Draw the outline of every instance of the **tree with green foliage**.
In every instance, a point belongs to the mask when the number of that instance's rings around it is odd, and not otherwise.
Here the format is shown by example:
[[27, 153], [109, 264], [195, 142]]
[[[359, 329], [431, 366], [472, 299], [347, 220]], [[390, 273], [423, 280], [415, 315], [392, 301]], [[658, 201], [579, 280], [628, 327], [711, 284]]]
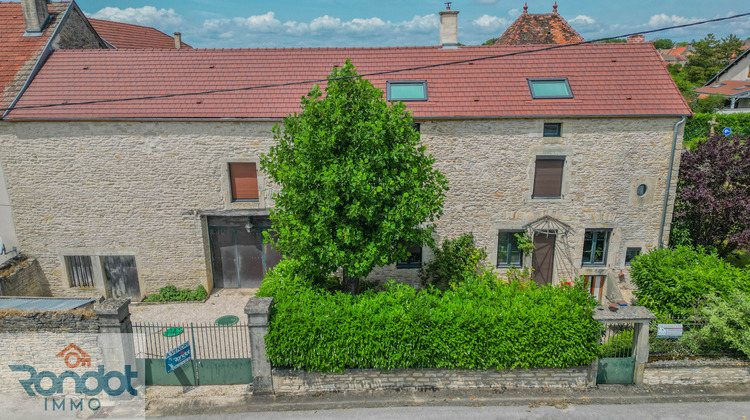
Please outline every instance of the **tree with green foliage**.
[[694, 50], [692, 55], [688, 56], [688, 61], [684, 67], [687, 80], [697, 85], [702, 85], [731, 62], [741, 52], [742, 42], [734, 34], [720, 39], [716, 39], [713, 34], [709, 34], [700, 41], [694, 41], [692, 44]]
[[696, 144], [693, 150], [687, 150], [682, 154], [675, 206], [674, 224], [685, 231], [693, 244], [716, 250], [720, 257], [725, 257], [735, 250], [750, 247], [750, 137], [737, 135], [729, 138], [722, 135], [716, 135]]
[[297, 260], [307, 276], [323, 279], [339, 268], [343, 269], [345, 288], [353, 294], [357, 293], [359, 279], [365, 277], [377, 266], [382, 266], [406, 259], [408, 246], [416, 244], [432, 244], [433, 222], [440, 217], [448, 181], [433, 165], [435, 160], [421, 143], [419, 134], [413, 127], [413, 119], [403, 103], [387, 104], [382, 91], [357, 75], [355, 68], [348, 59], [343, 67], [334, 69], [329, 76], [325, 94], [317, 84], [301, 101], [303, 113], [288, 116], [273, 130], [276, 143], [267, 155], [261, 156], [261, 167], [282, 190], [274, 195], [275, 207], [269, 213], [277, 239], [276, 246], [286, 258]]
[[674, 42], [670, 39], [657, 39], [653, 41], [653, 43], [654, 47], [658, 49], [670, 49], [674, 47]]

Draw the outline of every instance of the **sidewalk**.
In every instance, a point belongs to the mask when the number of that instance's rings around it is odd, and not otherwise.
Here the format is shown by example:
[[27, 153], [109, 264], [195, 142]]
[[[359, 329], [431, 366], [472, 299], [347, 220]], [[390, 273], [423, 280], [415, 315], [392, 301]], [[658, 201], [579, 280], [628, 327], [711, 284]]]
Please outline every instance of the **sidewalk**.
[[245, 385], [225, 386], [207, 386], [187, 388], [173, 387], [150, 387], [147, 393], [147, 417], [254, 412], [390, 407], [429, 406], [527, 406], [531, 407], [548, 406], [566, 409], [569, 405], [594, 404], [629, 404], [697, 402], [750, 401], [750, 385], [741, 384], [728, 386], [632, 386], [604, 385], [597, 388], [580, 390], [562, 389], [523, 389], [459, 391], [390, 391], [270, 397], [258, 397], [247, 394]]

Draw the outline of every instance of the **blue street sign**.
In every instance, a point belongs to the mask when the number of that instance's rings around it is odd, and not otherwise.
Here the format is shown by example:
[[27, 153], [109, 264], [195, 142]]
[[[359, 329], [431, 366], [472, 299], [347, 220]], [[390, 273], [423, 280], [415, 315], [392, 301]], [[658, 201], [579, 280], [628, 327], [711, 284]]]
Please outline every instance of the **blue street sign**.
[[192, 358], [191, 349], [188, 341], [168, 352], [165, 357], [166, 367], [166, 373], [170, 373], [184, 364]]
[[723, 130], [723, 134], [726, 136], [730, 135], [732, 131], [731, 128], [727, 127], [726, 126]]

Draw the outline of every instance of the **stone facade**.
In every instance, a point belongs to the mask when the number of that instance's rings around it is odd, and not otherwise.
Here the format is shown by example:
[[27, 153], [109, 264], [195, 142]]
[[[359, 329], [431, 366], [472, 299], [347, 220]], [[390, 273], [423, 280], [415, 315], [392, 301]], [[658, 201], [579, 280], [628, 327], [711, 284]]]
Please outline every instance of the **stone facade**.
[[24, 256], [20, 256], [8, 261], [4, 264], [0, 265], [0, 296], [49, 296], [51, 295], [47, 285], [46, 279], [37, 260], [33, 259], [29, 259]]
[[679, 360], [677, 361], [661, 361], [649, 363], [644, 371], [644, 385], [715, 385], [749, 383], [750, 379], [750, 362], [735, 360]]
[[9, 314], [0, 318], [0, 333], [98, 333], [100, 330], [100, 319], [90, 310], [78, 310], [74, 311], [45, 311], [41, 312], [31, 311], [27, 311]]
[[273, 369], [274, 393], [279, 394], [299, 394], [325, 392], [338, 392], [396, 390], [447, 390], [529, 388], [583, 388], [594, 385], [589, 373], [590, 368], [586, 366], [564, 369], [473, 370], [425, 369], [383, 371], [368, 369], [354, 369], [339, 373], [328, 373], [308, 372], [285, 369]]
[[[273, 145], [272, 122], [198, 121], [148, 122], [0, 122], [0, 162], [4, 166], [21, 248], [38, 259], [55, 296], [94, 296], [102, 293], [96, 289], [71, 289], [64, 266], [64, 255], [135, 255], [142, 293], [151, 293], [168, 283], [181, 287], [212, 286], [210, 258], [206, 237], [206, 214], [252, 214], [273, 206], [272, 194], [279, 189], [259, 173], [260, 199], [256, 202], [232, 202], [228, 199], [227, 161], [255, 161]], [[487, 250], [490, 264], [495, 265], [498, 229], [519, 229], [542, 216], [551, 216], [569, 225], [571, 231], [555, 250], [555, 282], [582, 274], [601, 274], [617, 279], [627, 294], [629, 287], [625, 254], [626, 247], [653, 248], [657, 243], [675, 118], [651, 118], [496, 119], [464, 121], [420, 121], [422, 140], [437, 160], [436, 165], [451, 181], [442, 219], [437, 224], [437, 240], [473, 231], [479, 245]], [[562, 199], [532, 199], [536, 155], [565, 156]], [[585, 229], [613, 229], [605, 267], [580, 268]], [[391, 278], [416, 284], [417, 270], [387, 267], [372, 274], [374, 280]], [[542, 137], [544, 122], [562, 122], [562, 137]], [[666, 220], [668, 233], [679, 162], [675, 162], [672, 190]], [[646, 195], [636, 196], [636, 187], [646, 184]]]

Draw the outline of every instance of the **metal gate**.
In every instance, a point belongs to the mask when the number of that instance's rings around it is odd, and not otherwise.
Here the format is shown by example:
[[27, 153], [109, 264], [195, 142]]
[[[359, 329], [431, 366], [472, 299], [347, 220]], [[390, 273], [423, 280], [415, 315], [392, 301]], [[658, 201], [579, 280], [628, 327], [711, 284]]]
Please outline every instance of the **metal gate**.
[[605, 333], [603, 339], [604, 352], [603, 357], [599, 359], [597, 373], [597, 384], [633, 384], [634, 380], [635, 366], [635, 358], [633, 354], [635, 323], [605, 323]]
[[[136, 358], [145, 362], [145, 385], [183, 385], [246, 384], [252, 383], [252, 367], [248, 324], [239, 324], [224, 326], [192, 323], [186, 324], [145, 323], [133, 325], [133, 330]], [[171, 373], [167, 373], [165, 358], [167, 352], [186, 342], [190, 343], [192, 359]]]

